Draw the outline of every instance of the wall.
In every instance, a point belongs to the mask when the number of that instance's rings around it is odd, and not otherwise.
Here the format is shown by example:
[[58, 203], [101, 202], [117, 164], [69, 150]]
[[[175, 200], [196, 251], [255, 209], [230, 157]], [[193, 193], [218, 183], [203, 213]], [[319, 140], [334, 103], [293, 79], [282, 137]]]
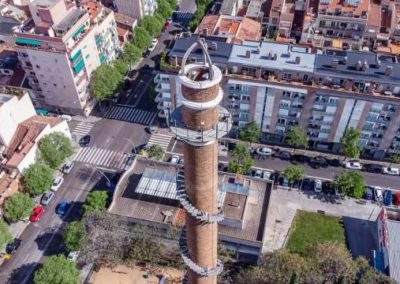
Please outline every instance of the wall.
[[144, 16], [143, 6], [142, 5], [141, 0], [114, 0], [115, 4], [119, 13], [132, 17], [139, 20]]

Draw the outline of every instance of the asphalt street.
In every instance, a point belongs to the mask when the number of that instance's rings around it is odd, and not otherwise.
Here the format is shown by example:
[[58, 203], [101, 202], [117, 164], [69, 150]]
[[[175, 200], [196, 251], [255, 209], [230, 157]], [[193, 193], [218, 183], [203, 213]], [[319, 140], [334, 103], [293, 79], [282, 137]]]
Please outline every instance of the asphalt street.
[[[80, 218], [82, 210], [82, 205], [88, 193], [97, 184], [104, 178], [96, 170], [87, 167], [83, 164], [76, 163], [71, 173], [64, 177], [64, 182], [49, 205], [45, 207], [45, 212], [40, 221], [28, 225], [20, 237], [22, 244], [10, 260], [5, 261], [0, 268], [0, 283], [13, 283], [17, 284], [32, 283], [34, 272], [48, 256], [64, 253], [65, 249], [63, 245], [62, 231], [67, 224]], [[66, 215], [62, 218], [56, 214], [56, 206], [63, 200], [71, 202], [71, 205]]]

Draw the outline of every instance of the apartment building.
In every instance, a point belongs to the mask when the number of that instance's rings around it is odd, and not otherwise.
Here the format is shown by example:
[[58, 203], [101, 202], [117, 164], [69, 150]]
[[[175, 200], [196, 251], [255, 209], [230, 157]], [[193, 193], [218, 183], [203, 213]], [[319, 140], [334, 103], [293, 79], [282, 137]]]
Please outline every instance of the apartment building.
[[[282, 142], [285, 134], [293, 125], [300, 125], [306, 129], [310, 140], [315, 148], [336, 151], [340, 149], [340, 139], [347, 127], [356, 127], [362, 131], [362, 136], [359, 142], [365, 151], [378, 158], [384, 155], [385, 151], [400, 152], [400, 65], [395, 57], [367, 52], [328, 50], [316, 54], [311, 52], [308, 48], [274, 42], [244, 42], [240, 45], [223, 43], [208, 40], [208, 46], [212, 60], [220, 67], [224, 75], [221, 85], [225, 92], [224, 104], [231, 113], [237, 130], [253, 120], [259, 124], [263, 132], [263, 139], [268, 142]], [[160, 93], [157, 98], [164, 116], [170, 111], [180, 104], [179, 83], [175, 78], [174, 68], [156, 77], [160, 84]], [[183, 52], [195, 40], [192, 38], [179, 38], [170, 52], [170, 62], [172, 66], [178, 66]], [[161, 108], [164, 104], [165, 92], [170, 100], [167, 110]], [[194, 63], [197, 59], [194, 55], [190, 60]]]
[[36, 106], [46, 108], [52, 111], [73, 114], [88, 114], [95, 105], [95, 100], [90, 96], [89, 83], [90, 77], [95, 69], [104, 63], [108, 63], [115, 59], [121, 51], [114, 15], [112, 10], [103, 7], [99, 4], [86, 0], [84, 8], [62, 0], [34, 0], [29, 6], [33, 21], [33, 26], [26, 26], [16, 33], [15, 49], [18, 51], [19, 59], [27, 75], [28, 82], [34, 93], [32, 97]]
[[157, 8], [157, 0], [115, 0], [114, 3], [117, 8], [118, 12], [127, 16], [133, 17], [139, 21], [145, 16], [148, 15], [153, 15], [155, 12]]
[[243, 6], [243, 0], [223, 0], [222, 3], [219, 13], [222, 15], [236, 16]]

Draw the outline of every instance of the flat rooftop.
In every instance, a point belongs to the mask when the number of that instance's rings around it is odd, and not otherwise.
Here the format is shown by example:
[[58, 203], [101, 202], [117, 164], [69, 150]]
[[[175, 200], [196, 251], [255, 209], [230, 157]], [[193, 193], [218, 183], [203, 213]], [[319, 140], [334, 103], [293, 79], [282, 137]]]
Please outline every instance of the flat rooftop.
[[[172, 173], [177, 169], [166, 163], [157, 163], [144, 160], [138, 159], [132, 173], [127, 182], [126, 186], [120, 188], [115, 197], [113, 205], [109, 210], [111, 213], [137, 219], [162, 223], [170, 223], [176, 225], [182, 225], [182, 210], [177, 200], [167, 198], [158, 196], [150, 196], [136, 192], [137, 188], [141, 181], [143, 173], [151, 171], [164, 171]], [[247, 189], [234, 192], [233, 188], [224, 194], [224, 204], [223, 209], [226, 219], [236, 220], [240, 220], [240, 226], [232, 226], [219, 224], [219, 233], [222, 238], [247, 243], [253, 243], [261, 244], [263, 237], [270, 190], [272, 184], [261, 181], [245, 179]], [[220, 190], [225, 190], [221, 184], [226, 184], [231, 180], [233, 176], [227, 175], [219, 175]], [[166, 218], [164, 214], [167, 210], [172, 213], [170, 217]], [[167, 176], [168, 183], [173, 181]], [[174, 224], [175, 220], [180, 221]]]
[[4, 94], [0, 94], [0, 106], [7, 102], [8, 101], [13, 97], [12, 95]]
[[77, 8], [74, 7], [74, 8], [69, 9], [67, 13], [61, 21], [57, 24], [53, 26], [54, 29], [60, 31], [67, 31], [83, 16], [86, 12], [86, 10]]
[[315, 60], [315, 54], [304, 52], [296, 48], [294, 49], [291, 45], [287, 44], [270, 41], [254, 42], [248, 41], [244, 41], [242, 45], [233, 45], [231, 55], [229, 59], [229, 63], [235, 63], [247, 66], [261, 67], [265, 66], [270, 69], [294, 71], [295, 72], [307, 72], [312, 73], [314, 68]]
[[36, 6], [47, 7], [51, 7], [60, 1], [61, 0], [33, 0], [31, 3], [31, 5]]
[[388, 249], [389, 261], [389, 273], [392, 278], [396, 280], [396, 282], [400, 282], [400, 221], [392, 220], [388, 219], [390, 220], [387, 220], [388, 240], [389, 245]]

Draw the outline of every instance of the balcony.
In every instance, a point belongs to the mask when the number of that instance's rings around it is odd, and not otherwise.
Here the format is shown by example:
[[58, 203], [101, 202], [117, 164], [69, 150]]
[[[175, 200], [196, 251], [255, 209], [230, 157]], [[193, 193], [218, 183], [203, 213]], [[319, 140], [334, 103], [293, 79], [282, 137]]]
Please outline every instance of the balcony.
[[168, 109], [171, 105], [171, 103], [169, 102], [164, 101], [160, 101], [157, 106], [157, 109], [160, 110], [164, 110]]
[[167, 116], [167, 114], [165, 110], [160, 110], [158, 113], [158, 117], [161, 118], [166, 118]]

